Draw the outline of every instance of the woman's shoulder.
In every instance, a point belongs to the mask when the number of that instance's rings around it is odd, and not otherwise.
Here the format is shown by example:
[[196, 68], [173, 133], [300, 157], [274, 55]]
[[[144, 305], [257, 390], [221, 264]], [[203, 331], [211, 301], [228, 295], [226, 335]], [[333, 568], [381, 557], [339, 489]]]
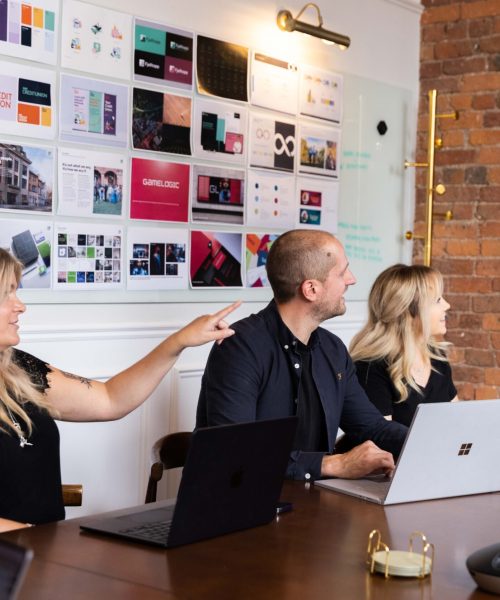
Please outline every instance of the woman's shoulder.
[[33, 384], [39, 387], [43, 390], [47, 389], [49, 386], [47, 379], [47, 375], [50, 371], [48, 364], [36, 357], [20, 349], [15, 348], [13, 349], [12, 358], [13, 362], [28, 374]]

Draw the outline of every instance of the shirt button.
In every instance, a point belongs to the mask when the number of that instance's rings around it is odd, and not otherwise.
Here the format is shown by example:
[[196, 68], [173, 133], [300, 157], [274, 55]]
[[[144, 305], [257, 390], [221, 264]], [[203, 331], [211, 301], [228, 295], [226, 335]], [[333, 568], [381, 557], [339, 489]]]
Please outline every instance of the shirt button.
[[298, 369], [300, 368], [300, 364], [299, 363], [295, 363], [294, 366], [297, 370]]
[[295, 398], [294, 402], [296, 403], [294, 404], [298, 404], [298, 398]]
[[288, 345], [284, 345], [284, 349], [287, 350], [289, 349], [289, 346]]
[[305, 478], [307, 481], [311, 479], [311, 475], [310, 473], [306, 473], [305, 476]]

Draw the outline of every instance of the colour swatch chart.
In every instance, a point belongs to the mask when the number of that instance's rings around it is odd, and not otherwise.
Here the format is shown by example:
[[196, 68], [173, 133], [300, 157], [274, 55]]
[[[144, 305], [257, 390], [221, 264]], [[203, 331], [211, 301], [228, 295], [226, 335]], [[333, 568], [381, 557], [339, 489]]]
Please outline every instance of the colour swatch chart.
[[249, 170], [247, 178], [247, 217], [246, 221], [247, 226], [272, 229], [290, 229], [294, 227], [296, 202], [295, 193], [295, 179], [293, 175], [253, 170]]
[[31, 60], [52, 65], [56, 64], [58, 19], [58, 0], [37, 0], [33, 3], [10, 0], [0, 0], [0, 53], [15, 57]]
[[57, 223], [55, 233], [55, 250], [54, 289], [69, 290], [80, 290], [113, 289], [122, 287], [123, 233], [123, 228], [118, 226], [82, 223], [65, 224]]
[[193, 34], [164, 25], [136, 18], [134, 25], [134, 79], [157, 84], [164, 84], [189, 90], [192, 90], [193, 68]]
[[122, 217], [123, 210], [124, 185], [127, 180], [126, 173], [128, 164], [126, 158], [122, 155], [114, 153], [96, 152], [92, 150], [73, 148], [59, 148], [58, 157], [58, 188], [59, 192], [58, 205], [58, 214], [69, 216], [86, 217]]
[[301, 228], [326, 230], [336, 234], [338, 223], [339, 183], [336, 181], [327, 180], [322, 178], [304, 177], [298, 177], [297, 183], [298, 208], [296, 214], [296, 227]]
[[127, 233], [127, 288], [131, 290], [161, 290], [188, 289], [188, 231], [184, 229], [153, 228], [129, 227]]
[[130, 62], [132, 42], [132, 17], [127, 14], [73, 0], [64, 0], [63, 5], [61, 52], [61, 65], [66, 68], [89, 72], [105, 76], [110, 75], [115, 78], [130, 79]]
[[330, 72], [309, 67], [302, 67], [301, 72], [299, 110], [301, 114], [327, 120], [336, 123], [341, 123], [342, 117], [342, 99], [343, 79], [341, 75], [335, 74]]
[[11, 63], [5, 60], [0, 63], [0, 128], [3, 134], [9, 134], [29, 136], [37, 138], [52, 139], [55, 133], [55, 110], [54, 105], [55, 73], [52, 71]]

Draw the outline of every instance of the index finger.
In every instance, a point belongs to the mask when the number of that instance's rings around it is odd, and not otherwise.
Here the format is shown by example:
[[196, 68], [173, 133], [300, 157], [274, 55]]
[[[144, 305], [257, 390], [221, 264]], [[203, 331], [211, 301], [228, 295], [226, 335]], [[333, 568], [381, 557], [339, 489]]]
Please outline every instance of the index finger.
[[223, 319], [229, 314], [239, 307], [242, 303], [242, 302], [243, 301], [239, 300], [211, 315], [216, 321], [219, 321]]

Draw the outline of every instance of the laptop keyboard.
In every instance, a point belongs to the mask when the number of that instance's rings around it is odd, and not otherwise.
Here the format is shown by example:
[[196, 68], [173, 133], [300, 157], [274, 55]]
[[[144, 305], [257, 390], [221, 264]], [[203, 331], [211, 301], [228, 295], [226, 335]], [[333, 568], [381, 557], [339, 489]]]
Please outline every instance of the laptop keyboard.
[[143, 539], [163, 543], [167, 541], [171, 525], [171, 521], [162, 520], [162, 521], [151, 522], [120, 530], [118, 533], [129, 535]]

